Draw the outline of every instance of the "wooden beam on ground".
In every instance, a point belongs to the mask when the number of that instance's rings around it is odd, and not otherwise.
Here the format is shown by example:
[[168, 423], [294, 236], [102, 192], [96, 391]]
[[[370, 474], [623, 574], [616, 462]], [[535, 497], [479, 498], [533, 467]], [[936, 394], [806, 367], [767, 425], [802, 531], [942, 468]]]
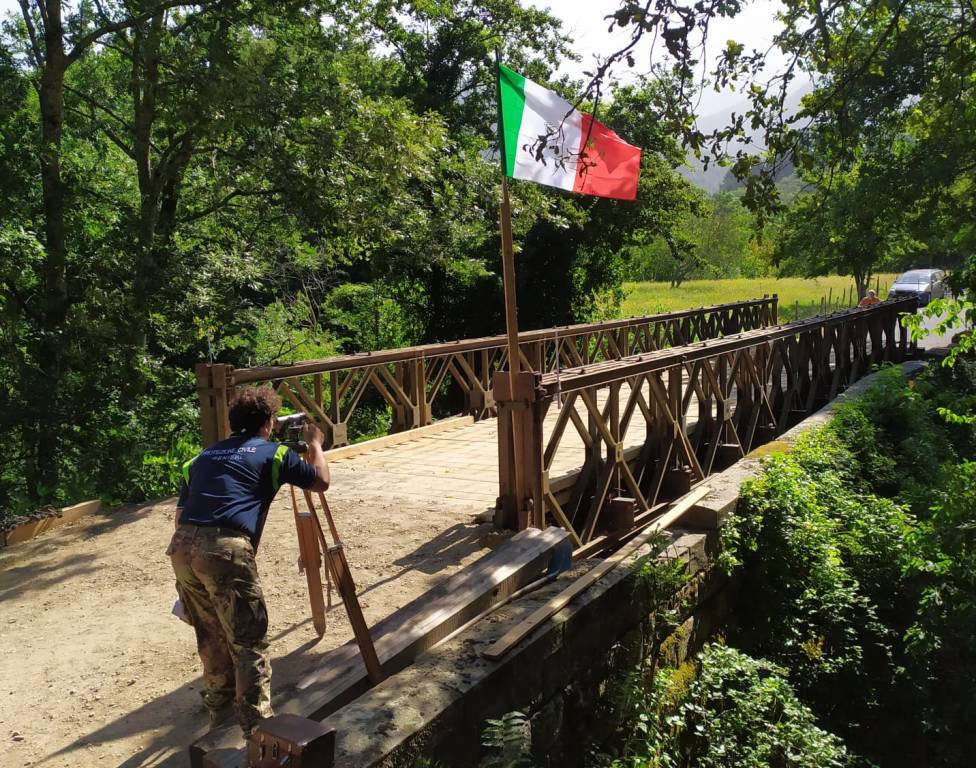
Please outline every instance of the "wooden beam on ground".
[[[545, 530], [529, 528], [516, 534], [492, 551], [372, 627], [371, 634], [385, 675], [392, 675], [408, 666], [421, 654], [491, 606], [538, 578], [547, 569], [559, 546], [570, 547], [569, 534], [563, 529], [551, 527]], [[356, 698], [371, 687], [358, 647], [351, 642], [323, 656], [318, 671], [274, 696], [274, 708], [277, 714], [296, 714], [319, 721]], [[239, 727], [235, 725], [215, 730], [190, 746], [191, 765], [214, 768], [235, 768], [246, 765]]]
[[84, 517], [98, 513], [101, 508], [102, 502], [98, 499], [77, 504], [61, 509], [59, 513], [43, 518], [22, 523], [5, 532], [0, 532], [0, 547], [30, 540], [44, 533], [70, 524]]
[[[388, 675], [403, 669], [418, 656], [463, 623], [487, 607], [530, 582], [546, 569], [556, 547], [568, 540], [568, 533], [562, 529], [550, 528], [544, 531], [531, 528], [518, 533], [493, 551], [449, 578], [376, 625], [371, 632], [384, 672]], [[353, 662], [346, 671], [329, 656], [324, 658], [322, 671], [303, 679], [281, 710], [319, 719], [365, 690], [366, 674], [355, 645], [349, 644], [346, 656], [351, 652]]]
[[700, 486], [680, 500], [638, 536], [616, 553], [596, 566], [546, 603], [506, 633], [481, 654], [488, 659], [497, 660], [537, 627], [568, 604], [574, 598], [587, 589], [633, 554], [656, 534], [673, 524], [699, 501], [711, 491], [708, 486]]

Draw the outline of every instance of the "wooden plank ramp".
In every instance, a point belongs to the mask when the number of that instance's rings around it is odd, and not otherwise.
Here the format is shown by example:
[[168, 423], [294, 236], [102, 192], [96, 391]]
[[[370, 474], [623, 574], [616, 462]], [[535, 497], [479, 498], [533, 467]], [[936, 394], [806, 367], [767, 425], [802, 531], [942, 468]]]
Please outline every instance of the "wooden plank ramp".
[[[568, 531], [551, 526], [545, 530], [530, 528], [519, 532], [474, 563], [458, 572], [372, 627], [371, 632], [384, 674], [391, 675], [405, 668], [422, 653], [485, 610], [537, 578], [548, 568], [559, 547], [571, 547]], [[320, 721], [370, 688], [367, 674], [356, 644], [350, 642], [325, 655], [316, 672], [275, 694], [275, 713], [294, 714]], [[212, 731], [190, 746], [191, 765], [195, 767], [238, 768], [246, 764], [240, 728], [234, 725]]]
[[539, 608], [524, 620], [512, 628], [481, 654], [486, 658], [494, 661], [500, 658], [541, 624], [567, 605], [577, 596], [638, 551], [641, 547], [659, 533], [675, 523], [711, 490], [708, 486], [700, 486], [681, 499], [665, 513], [651, 523], [638, 535], [613, 555], [597, 565]]

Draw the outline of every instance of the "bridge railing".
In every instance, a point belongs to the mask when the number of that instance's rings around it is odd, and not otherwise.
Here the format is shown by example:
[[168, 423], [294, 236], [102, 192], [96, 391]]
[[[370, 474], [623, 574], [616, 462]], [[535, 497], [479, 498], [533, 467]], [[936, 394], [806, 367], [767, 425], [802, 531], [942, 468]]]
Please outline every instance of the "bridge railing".
[[[226, 410], [235, 390], [245, 384], [271, 383], [290, 406], [309, 415], [324, 431], [328, 449], [348, 444], [350, 419], [368, 398], [390, 405], [393, 414], [392, 433], [432, 424], [435, 409], [482, 418], [496, 414], [492, 383], [494, 373], [508, 366], [506, 336], [495, 336], [356, 354], [284, 365], [238, 369], [226, 364], [199, 364], [196, 369], [203, 444], [209, 445], [230, 435]], [[777, 321], [777, 296], [627, 319], [549, 328], [521, 333], [519, 349], [523, 368], [543, 373], [623, 357], [772, 325]]]
[[[633, 513], [652, 515], [660, 500], [676, 498], [714, 470], [722, 469], [824, 405], [878, 363], [900, 361], [914, 353], [914, 345], [897, 320], [902, 313], [915, 311], [917, 303], [913, 297], [710, 340], [576, 367], [556, 374], [520, 373], [513, 398], [507, 373], [495, 377], [495, 399], [499, 409], [499, 505], [496, 522], [507, 527], [544, 526], [552, 522], [569, 530], [579, 548], [604, 531], [633, 526]], [[515, 466], [514, 435], [521, 435], [520, 463]]]

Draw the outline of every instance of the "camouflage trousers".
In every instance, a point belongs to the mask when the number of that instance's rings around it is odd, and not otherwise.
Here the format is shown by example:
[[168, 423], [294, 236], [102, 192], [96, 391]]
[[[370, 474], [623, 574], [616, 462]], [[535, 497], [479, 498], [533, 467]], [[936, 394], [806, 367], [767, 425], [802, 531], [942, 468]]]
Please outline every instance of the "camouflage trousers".
[[198, 652], [203, 665], [204, 703], [214, 716], [236, 701], [238, 718], [246, 733], [261, 719], [272, 715], [270, 704], [270, 669], [267, 637], [268, 617], [256, 566], [253, 547], [247, 538], [219, 528], [179, 525], [168, 549], [177, 581], [177, 590], [196, 634]]

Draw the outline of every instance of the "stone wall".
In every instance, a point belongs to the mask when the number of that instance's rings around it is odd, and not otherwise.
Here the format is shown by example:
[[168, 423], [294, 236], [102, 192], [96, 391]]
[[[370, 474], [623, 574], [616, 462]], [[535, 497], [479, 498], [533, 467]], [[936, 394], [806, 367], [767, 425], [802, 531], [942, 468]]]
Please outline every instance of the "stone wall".
[[654, 631], [658, 616], [633, 568], [623, 563], [495, 663], [481, 658], [480, 652], [593, 564], [588, 562], [550, 585], [507, 606], [422, 657], [413, 666], [387, 680], [326, 720], [338, 730], [336, 766], [416, 766], [422, 757], [445, 766], [473, 766], [479, 763], [481, 736], [487, 720], [517, 709], [531, 716], [532, 749], [539, 765], [582, 766], [583, 740], [598, 743], [610, 735], [614, 726], [608, 704], [614, 682], [661, 646], [661, 652], [672, 664], [684, 661], [719, 626], [730, 603], [728, 581], [710, 564], [715, 532], [672, 531], [662, 557], [685, 560], [691, 579], [670, 604], [687, 603], [679, 625], [662, 644]]

